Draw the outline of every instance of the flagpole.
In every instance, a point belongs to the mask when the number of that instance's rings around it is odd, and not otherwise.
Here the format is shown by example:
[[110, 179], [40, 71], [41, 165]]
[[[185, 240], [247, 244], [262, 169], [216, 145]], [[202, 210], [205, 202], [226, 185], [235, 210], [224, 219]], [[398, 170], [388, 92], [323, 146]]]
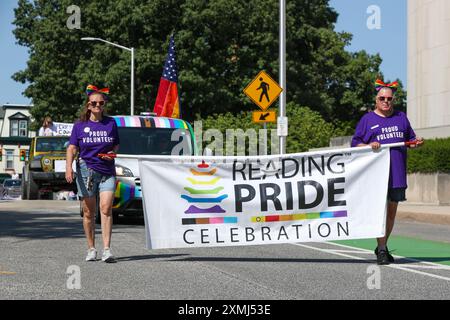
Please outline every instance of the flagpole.
[[131, 51], [131, 95], [130, 99], [131, 109], [131, 115], [134, 115], [134, 49], [132, 46]]

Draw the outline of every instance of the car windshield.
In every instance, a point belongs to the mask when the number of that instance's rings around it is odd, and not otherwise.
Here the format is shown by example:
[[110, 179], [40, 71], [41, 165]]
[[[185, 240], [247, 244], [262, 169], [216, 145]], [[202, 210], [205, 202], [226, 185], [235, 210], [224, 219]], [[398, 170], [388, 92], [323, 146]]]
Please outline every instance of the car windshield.
[[[171, 155], [172, 151], [175, 146], [180, 150], [180, 155], [183, 149], [186, 155], [193, 155], [193, 154], [189, 130], [185, 129], [159, 128], [135, 127], [118, 127], [120, 142], [120, 147], [118, 151], [121, 154], [144, 155]], [[171, 141], [171, 135], [176, 130], [180, 130], [179, 140], [175, 141]]]
[[41, 152], [60, 151], [66, 151], [66, 147], [65, 144], [69, 139], [68, 135], [63, 137], [51, 138], [40, 138], [36, 140], [36, 152]]
[[21, 180], [13, 180], [9, 179], [4, 181], [4, 187], [20, 186], [21, 184]]

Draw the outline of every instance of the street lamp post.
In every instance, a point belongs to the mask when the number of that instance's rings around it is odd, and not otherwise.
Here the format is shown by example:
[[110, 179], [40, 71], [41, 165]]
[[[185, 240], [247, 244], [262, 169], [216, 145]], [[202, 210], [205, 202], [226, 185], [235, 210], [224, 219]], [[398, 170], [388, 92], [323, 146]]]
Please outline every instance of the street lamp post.
[[88, 37], [84, 37], [80, 39], [82, 40], [89, 41], [100, 41], [111, 45], [131, 52], [131, 93], [130, 97], [131, 111], [131, 115], [134, 115], [134, 47], [130, 48], [116, 44], [100, 38]]
[[[286, 104], [286, 90], [287, 92], [286, 83], [286, 19], [286, 0], [280, 0], [279, 3], [280, 19], [279, 42], [279, 67], [280, 65], [279, 77], [280, 85], [283, 90], [280, 95], [279, 116], [279, 120], [286, 121], [283, 125], [287, 131]], [[279, 149], [280, 154], [286, 154], [286, 138], [287, 132], [282, 132], [284, 133], [279, 133]], [[280, 127], [281, 123], [278, 123], [278, 127]]]

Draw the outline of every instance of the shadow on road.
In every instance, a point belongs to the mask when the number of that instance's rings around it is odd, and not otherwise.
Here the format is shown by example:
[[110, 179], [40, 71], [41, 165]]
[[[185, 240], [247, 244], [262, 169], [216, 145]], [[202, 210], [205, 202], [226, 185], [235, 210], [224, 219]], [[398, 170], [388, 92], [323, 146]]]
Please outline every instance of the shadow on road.
[[[254, 262], [258, 263], [265, 262], [281, 263], [279, 262], [294, 263], [328, 263], [351, 264], [376, 264], [376, 259], [372, 258], [368, 258], [367, 260], [345, 259], [317, 259], [295, 258], [258, 258], [236, 257], [185, 257], [187, 258], [175, 259], [171, 260], [174, 261], [199, 262]], [[450, 261], [449, 257], [432, 258], [428, 257], [404, 257], [406, 258], [397, 259], [393, 265], [403, 265], [414, 264], [421, 261], [435, 262], [436, 263], [442, 262], [446, 262]]]
[[284, 262], [289, 263], [330, 263], [367, 264], [373, 264], [375, 260], [371, 259], [365, 260], [343, 259], [317, 259], [295, 258], [257, 258], [235, 257], [189, 257], [185, 258], [179, 259], [174, 259], [170, 261], [202, 262], [254, 262], [259, 263], [263, 262], [276, 263]]
[[119, 262], [128, 261], [150, 260], [151, 259], [169, 258], [182, 256], [186, 256], [188, 254], [162, 254], [158, 255], [141, 255], [125, 257], [119, 257], [115, 259]]
[[44, 239], [67, 238], [79, 238], [84, 237], [84, 234], [81, 220], [73, 218], [73, 215], [69, 213], [55, 213], [35, 212], [31, 213], [15, 212], [2, 212], [0, 215], [0, 237], [14, 237], [43, 240]]
[[[32, 211], [30, 212], [0, 212], [0, 237], [14, 237], [30, 239], [36, 239], [40, 240], [44, 239], [67, 238], [85, 238], [83, 228], [82, 219], [79, 214], [69, 213], [51, 213], [39, 211]], [[113, 231], [127, 228], [129, 226], [144, 226], [144, 217], [121, 217], [118, 222], [113, 227]], [[100, 224], [96, 224], [96, 229], [100, 228]]]

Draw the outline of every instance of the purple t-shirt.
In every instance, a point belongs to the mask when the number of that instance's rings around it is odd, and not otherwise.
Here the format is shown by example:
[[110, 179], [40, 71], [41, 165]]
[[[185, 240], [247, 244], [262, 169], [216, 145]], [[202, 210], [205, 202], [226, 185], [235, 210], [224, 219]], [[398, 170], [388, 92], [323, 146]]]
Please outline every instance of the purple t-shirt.
[[[410, 123], [405, 114], [400, 111], [395, 111], [390, 117], [382, 117], [374, 112], [370, 112], [364, 115], [359, 122], [356, 128], [355, 133], [352, 139], [351, 146], [355, 147], [359, 144], [369, 144], [372, 142], [378, 142], [381, 144], [388, 144], [415, 140], [416, 135], [411, 127]], [[406, 165], [407, 147], [390, 148], [390, 161], [389, 184], [389, 188], [407, 188], [406, 173]]]
[[101, 121], [97, 122], [89, 120], [85, 122], [80, 121], [75, 123], [73, 127], [69, 143], [79, 148], [80, 156], [86, 163], [87, 167], [105, 175], [111, 175], [115, 176], [115, 166], [114, 161], [104, 160], [96, 156], [100, 153], [106, 153], [113, 150], [113, 147], [119, 144], [119, 139], [117, 126], [113, 118], [104, 116]]

